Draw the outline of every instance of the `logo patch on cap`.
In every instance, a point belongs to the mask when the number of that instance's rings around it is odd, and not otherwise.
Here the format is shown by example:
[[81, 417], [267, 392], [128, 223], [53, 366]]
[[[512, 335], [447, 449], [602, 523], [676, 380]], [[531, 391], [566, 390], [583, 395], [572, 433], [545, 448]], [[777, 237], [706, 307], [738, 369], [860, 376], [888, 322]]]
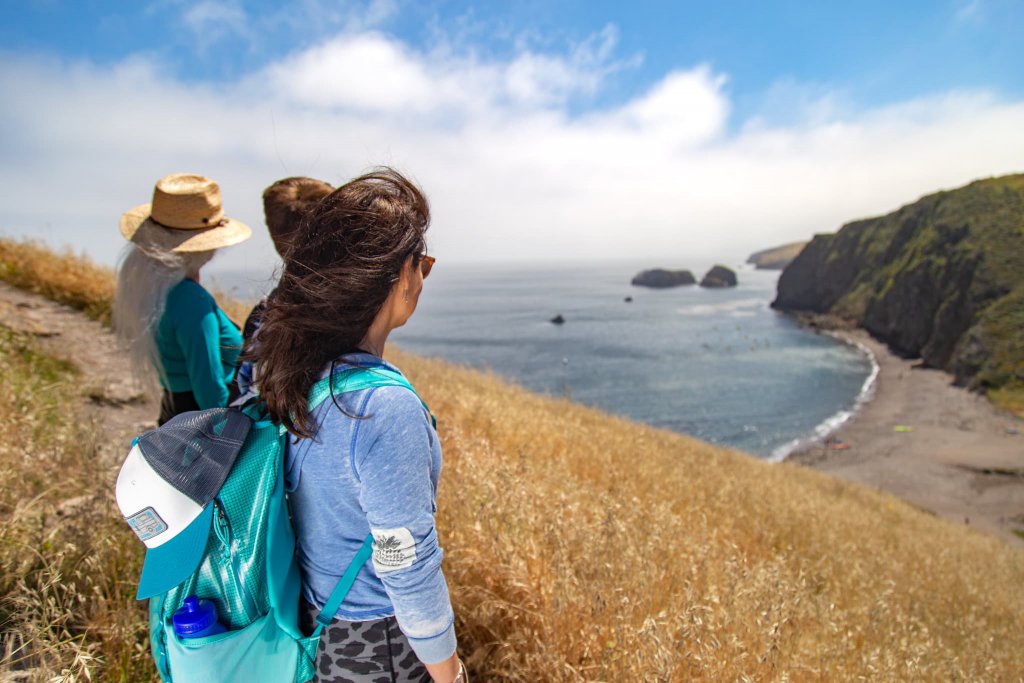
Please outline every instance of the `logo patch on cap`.
[[155, 510], [154, 508], [150, 506], [125, 519], [132, 529], [143, 542], [155, 537], [167, 530], [168, 526]]

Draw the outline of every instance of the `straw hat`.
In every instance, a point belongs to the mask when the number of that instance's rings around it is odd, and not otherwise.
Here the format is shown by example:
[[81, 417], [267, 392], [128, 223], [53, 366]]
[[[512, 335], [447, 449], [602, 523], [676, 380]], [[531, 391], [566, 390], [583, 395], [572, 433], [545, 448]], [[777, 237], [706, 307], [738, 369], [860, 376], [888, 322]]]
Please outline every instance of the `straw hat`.
[[125, 238], [141, 246], [176, 252], [191, 252], [206, 251], [239, 243], [251, 237], [251, 228], [245, 224], [224, 216], [220, 190], [217, 183], [205, 177], [191, 174], [171, 174], [156, 182], [152, 203], [138, 206], [124, 213], [120, 221], [120, 231]]

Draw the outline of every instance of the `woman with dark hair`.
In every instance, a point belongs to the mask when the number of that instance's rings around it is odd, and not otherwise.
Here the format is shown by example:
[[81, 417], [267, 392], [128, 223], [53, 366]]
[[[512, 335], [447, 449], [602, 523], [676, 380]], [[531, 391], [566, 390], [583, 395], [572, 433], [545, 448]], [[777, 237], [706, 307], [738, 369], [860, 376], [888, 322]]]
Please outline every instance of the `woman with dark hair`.
[[[265, 221], [275, 249], [281, 258], [285, 258], [291, 242], [302, 220], [319, 201], [335, 190], [331, 185], [321, 180], [305, 177], [289, 177], [275, 182], [264, 190], [263, 197]], [[248, 344], [252, 341], [261, 323], [263, 313], [269, 296], [260, 300], [251, 311], [242, 328], [244, 340]], [[249, 393], [253, 383], [253, 362], [242, 360], [239, 365], [236, 377], [239, 393], [244, 395]]]
[[457, 656], [453, 614], [442, 567], [434, 518], [442, 453], [430, 416], [415, 393], [404, 386], [384, 386], [339, 394], [310, 413], [306, 402], [315, 381], [357, 367], [398, 369], [381, 359], [389, 333], [406, 322], [413, 313], [434, 259], [426, 254], [425, 234], [429, 221], [428, 202], [420, 190], [396, 171], [382, 168], [347, 183], [317, 203], [300, 226], [286, 256], [282, 277], [264, 312], [258, 338], [256, 383], [273, 419], [286, 427], [291, 436], [286, 453], [286, 484], [297, 537], [297, 555], [303, 571], [304, 614], [309, 627], [369, 532], [374, 538], [372, 561], [361, 568], [355, 583], [320, 640], [316, 681], [415, 681], [448, 683], [465, 681], [465, 672]]

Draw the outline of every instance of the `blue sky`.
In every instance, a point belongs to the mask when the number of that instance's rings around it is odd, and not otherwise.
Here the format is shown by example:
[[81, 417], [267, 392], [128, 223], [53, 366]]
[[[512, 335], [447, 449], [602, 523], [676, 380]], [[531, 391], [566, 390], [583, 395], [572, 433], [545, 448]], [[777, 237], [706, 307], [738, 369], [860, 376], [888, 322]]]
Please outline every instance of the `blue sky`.
[[[290, 3], [189, 0], [134, 2], [34, 0], [0, 8], [0, 83], [10, 95], [0, 106], [0, 173], [27, 190], [0, 200], [0, 231], [65, 241], [111, 263], [119, 245], [98, 226], [145, 198], [157, 176], [183, 167], [217, 177], [242, 218], [259, 226], [259, 188], [284, 174], [318, 174], [336, 183], [377, 162], [401, 165], [423, 183], [449, 229], [435, 238], [457, 259], [533, 258], [554, 252], [581, 259], [620, 255], [644, 259], [669, 252], [738, 258], [741, 252], [835, 228], [843, 221], [891, 209], [926, 192], [987, 175], [1024, 170], [1022, 134], [1024, 3], [1014, 0], [827, 3], [746, 1], [629, 3], [598, 1], [496, 3], [308, 0]], [[95, 184], [60, 210], [45, 206], [29, 188], [60, 178], [82, 178], [84, 168]], [[242, 267], [273, 260], [262, 235], [223, 264]], [[521, 238], [511, 250], [501, 246], [513, 229]], [[620, 232], [637, 231], [623, 250]]]
[[[617, 36], [616, 54], [630, 63], [602, 93], [574, 104], [578, 111], [624, 101], [674, 68], [706, 63], [729, 75], [729, 88], [738, 103], [733, 123], [761, 114], [778, 86], [841, 90], [854, 106], [869, 106], [952, 88], [989, 88], [1014, 97], [1024, 93], [1021, 45], [1024, 40], [1024, 4], [1018, 0], [864, 0], [856, 3], [748, 0], [656, 2], [522, 0], [508, 3], [440, 2], [378, 2], [380, 19], [367, 22], [419, 49], [428, 51], [440, 32], [445, 32], [463, 49], [502, 59], [525, 42], [540, 51], [560, 51], [613, 26]], [[235, 2], [36, 0], [22, 3], [6, 2], [0, 34], [0, 47], [112, 65], [134, 54], [155, 55], [178, 77], [190, 81], [228, 81], [343, 30], [366, 8], [351, 2], [293, 2]]]

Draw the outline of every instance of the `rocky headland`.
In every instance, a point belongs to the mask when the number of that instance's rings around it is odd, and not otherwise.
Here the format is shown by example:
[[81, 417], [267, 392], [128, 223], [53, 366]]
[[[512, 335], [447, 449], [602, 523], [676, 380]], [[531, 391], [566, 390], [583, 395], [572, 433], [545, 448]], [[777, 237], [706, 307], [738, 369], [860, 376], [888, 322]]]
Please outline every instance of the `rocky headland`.
[[753, 264], [758, 270], [783, 270], [799, 253], [807, 244], [806, 240], [787, 244], [755, 252], [748, 257], [746, 263]]
[[817, 234], [781, 274], [774, 309], [825, 316], [833, 324], [862, 327], [905, 358], [920, 358], [924, 366], [951, 371], [959, 385], [982, 390], [1024, 395], [1024, 173], [976, 181], [959, 189], [934, 193], [887, 215], [848, 223], [835, 234]]

